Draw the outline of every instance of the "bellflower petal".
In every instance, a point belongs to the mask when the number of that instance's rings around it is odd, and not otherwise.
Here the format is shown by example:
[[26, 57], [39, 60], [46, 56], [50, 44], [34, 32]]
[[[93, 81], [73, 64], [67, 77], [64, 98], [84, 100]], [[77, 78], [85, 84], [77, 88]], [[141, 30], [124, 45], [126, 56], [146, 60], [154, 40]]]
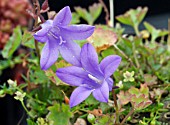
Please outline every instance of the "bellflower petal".
[[44, 70], [48, 69], [51, 65], [55, 63], [58, 57], [59, 52], [58, 51], [58, 45], [57, 47], [56, 41], [49, 41], [51, 42], [47, 42], [42, 50], [41, 55], [40, 63], [42, 71], [43, 70]]
[[43, 43], [48, 41], [48, 37], [44, 35], [45, 36], [40, 36], [36, 34], [34, 34], [34, 38], [39, 42], [42, 42]]
[[111, 91], [113, 87], [113, 81], [110, 77], [106, 79], [106, 83], [107, 82], [109, 87], [109, 91]]
[[65, 60], [73, 65], [77, 66], [81, 66], [80, 57], [80, 53], [81, 49], [79, 45], [72, 41], [70, 41], [66, 40], [66, 43], [63, 43], [60, 47], [59, 49], [60, 53]]
[[[58, 69], [56, 75], [63, 81], [71, 85], [78, 86], [79, 86], [73, 93], [71, 96], [70, 101], [70, 106], [72, 107], [80, 103], [86, 99], [90, 94], [92, 92], [93, 95], [98, 101], [103, 102], [108, 102], [109, 95], [109, 91], [110, 91], [114, 88], [113, 85], [113, 81], [109, 76], [112, 74], [111, 71], [114, 72], [118, 66], [121, 60], [122, 59], [118, 56], [109, 56], [104, 59], [99, 66], [98, 62], [98, 58], [97, 53], [96, 53], [94, 48], [91, 44], [87, 43], [82, 47], [80, 55], [81, 65], [80, 67], [74, 66], [69, 67], [60, 69]], [[113, 67], [109, 66], [111, 65], [115, 65]], [[64, 42], [63, 46], [65, 44]], [[110, 71], [105, 71], [108, 70]]]
[[93, 90], [82, 86], [81, 86], [77, 88], [73, 91], [73, 92], [70, 98], [70, 107], [73, 107], [77, 105], [83, 101], [90, 95]]
[[81, 63], [83, 68], [96, 76], [101, 76], [101, 72], [99, 71], [98, 62], [98, 56], [94, 48], [91, 44], [87, 43], [88, 44], [85, 44], [82, 48], [80, 55], [81, 55]]
[[70, 8], [71, 7], [67, 6], [65, 7], [61, 10], [59, 11], [57, 15], [56, 15], [54, 19], [53, 26], [59, 26], [57, 25], [65, 26], [69, 24], [71, 22], [72, 16], [70, 9]]
[[71, 67], [59, 68], [56, 73], [56, 74], [60, 79], [66, 83], [67, 83], [73, 86], [78, 86], [82, 85], [84, 80], [88, 79], [87, 74], [82, 68], [74, 66], [69, 66]]
[[[81, 48], [77, 45], [79, 44], [74, 43], [73, 40], [80, 40], [85, 39], [90, 36], [94, 32], [94, 28], [93, 26], [85, 25], [73, 25], [69, 26], [69, 24], [72, 18], [71, 12], [69, 7], [67, 6], [58, 12], [59, 13], [55, 16], [54, 20], [48, 20], [40, 25], [42, 29], [41, 29], [37, 32], [34, 34], [34, 38], [40, 42], [48, 42], [44, 47], [42, 52], [40, 64], [42, 68], [44, 70], [48, 68], [52, 65], [52, 62], [55, 63], [56, 59], [58, 56], [58, 50], [62, 56], [65, 60], [73, 65], [81, 67], [80, 54]], [[56, 52], [55, 56], [52, 58], [52, 54], [53, 56], [55, 52]], [[46, 52], [47, 50], [47, 54]]]
[[101, 102], [108, 102], [109, 94], [109, 89], [108, 85], [106, 81], [103, 82], [101, 87], [96, 89], [93, 91], [93, 95], [95, 98], [97, 100]]
[[63, 36], [73, 40], [82, 40], [87, 38], [92, 35], [93, 31], [94, 33], [94, 28], [96, 27], [88, 25], [87, 25], [81, 24], [83, 25], [71, 25], [66, 27], [62, 27], [61, 30]]
[[121, 61], [121, 57], [116, 55], [110, 55], [112, 56], [108, 56], [102, 60], [100, 64], [100, 68], [105, 75], [106, 78], [111, 76], [113, 73], [114, 71], [115, 73], [115, 71], [118, 67]]

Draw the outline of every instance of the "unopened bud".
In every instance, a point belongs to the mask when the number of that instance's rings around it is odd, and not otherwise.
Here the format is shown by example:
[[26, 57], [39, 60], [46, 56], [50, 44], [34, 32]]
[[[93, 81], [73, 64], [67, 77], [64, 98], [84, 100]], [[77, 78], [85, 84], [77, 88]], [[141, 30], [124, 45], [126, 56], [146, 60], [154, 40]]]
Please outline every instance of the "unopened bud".
[[16, 87], [17, 85], [16, 81], [14, 81], [10, 79], [8, 80], [7, 81], [10, 87]]
[[95, 121], [95, 116], [92, 114], [88, 114], [87, 119], [92, 125]]

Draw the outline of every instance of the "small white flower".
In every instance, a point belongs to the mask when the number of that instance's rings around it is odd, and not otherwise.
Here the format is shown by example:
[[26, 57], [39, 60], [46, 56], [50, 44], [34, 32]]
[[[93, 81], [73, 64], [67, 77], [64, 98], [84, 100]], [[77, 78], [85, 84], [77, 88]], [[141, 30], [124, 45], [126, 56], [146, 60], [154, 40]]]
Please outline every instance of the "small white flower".
[[127, 71], [124, 73], [123, 74], [124, 78], [124, 82], [129, 82], [127, 81], [133, 82], [135, 80], [134, 77], [134, 71], [131, 72]]
[[22, 93], [19, 91], [15, 92], [16, 96], [14, 97], [16, 100], [23, 101], [24, 98], [26, 94], [25, 92], [23, 93]]
[[121, 90], [123, 87], [122, 81], [118, 81], [120, 82], [115, 85], [118, 86]]

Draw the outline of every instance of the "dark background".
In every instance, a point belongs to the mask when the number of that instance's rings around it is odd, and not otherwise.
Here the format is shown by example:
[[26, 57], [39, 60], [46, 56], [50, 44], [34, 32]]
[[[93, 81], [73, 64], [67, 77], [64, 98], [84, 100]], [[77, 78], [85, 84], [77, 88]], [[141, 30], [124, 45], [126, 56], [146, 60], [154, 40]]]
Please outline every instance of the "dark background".
[[[153, 25], [157, 28], [162, 28], [160, 29], [166, 28], [167, 30], [168, 26], [168, 18], [170, 18], [170, 0], [115, 0], [114, 3], [115, 12], [115, 16], [121, 14], [122, 14], [131, 8], [136, 8], [139, 6], [143, 6], [141, 7], [147, 6], [149, 9], [148, 13], [146, 17], [145, 21], [147, 21]], [[0, 98], [0, 125], [17, 125], [22, 116], [23, 116], [24, 112], [21, 106], [19, 101], [14, 100], [12, 96], [7, 96], [4, 98]], [[72, 11], [74, 11], [74, 6], [80, 6], [86, 8], [90, 5], [91, 5], [95, 2], [99, 2], [96, 0], [49, 0], [50, 9], [53, 10], [57, 11], [57, 12], [65, 6], [70, 6]], [[2, 76], [0, 76], [0, 82], [2, 83], [6, 81], [13, 76], [12, 72], [14, 71], [10, 69], [8, 69], [4, 71]], [[103, 11], [99, 19], [94, 23], [99, 24], [99, 23], [103, 24], [105, 23], [104, 16], [105, 18], [105, 14]], [[126, 26], [126, 33], [133, 33], [133, 31], [130, 27]], [[109, 0], [104, 0], [107, 6], [108, 8], [109, 6]], [[22, 123], [19, 125], [26, 125], [25, 118]], [[141, 24], [140, 29], [143, 29], [143, 27]], [[44, 0], [40, 0], [40, 3], [44, 2], [42, 1]]]

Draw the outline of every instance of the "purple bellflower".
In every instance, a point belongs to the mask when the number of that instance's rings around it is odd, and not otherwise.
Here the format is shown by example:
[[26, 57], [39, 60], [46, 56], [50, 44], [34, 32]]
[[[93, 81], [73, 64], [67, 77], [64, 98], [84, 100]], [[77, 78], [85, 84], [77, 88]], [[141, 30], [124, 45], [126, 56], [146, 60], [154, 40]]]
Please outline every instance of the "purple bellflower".
[[63, 68], [59, 68], [56, 73], [57, 76], [63, 81], [73, 86], [78, 86], [73, 92], [70, 98], [70, 107], [71, 107], [75, 106], [83, 101], [92, 93], [96, 100], [100, 101], [101, 102], [108, 102], [109, 95], [109, 91], [111, 91], [113, 86], [113, 81], [110, 77], [113, 73], [118, 67], [121, 61], [121, 57], [116, 55], [111, 55], [103, 59], [99, 65], [98, 60], [98, 56], [94, 48], [91, 44], [87, 43], [82, 48], [80, 55], [81, 67], [73, 66], [71, 66]]
[[75, 40], [82, 40], [87, 38], [92, 35], [92, 34], [94, 31], [94, 26], [86, 25], [69, 25], [70, 22], [72, 18], [72, 15], [69, 7], [67, 6], [60, 10], [59, 13], [55, 16], [54, 20], [47, 20], [45, 23], [41, 24], [41, 29], [37, 32], [34, 35], [34, 37], [37, 41], [42, 42], [46, 42], [46, 43], [43, 49], [42, 48], [40, 63], [41, 69], [45, 70], [49, 68], [51, 65], [55, 63], [58, 57], [60, 51], [61, 56], [68, 62], [76, 66], [80, 66], [80, 53], [81, 49], [79, 45], [72, 41]]

